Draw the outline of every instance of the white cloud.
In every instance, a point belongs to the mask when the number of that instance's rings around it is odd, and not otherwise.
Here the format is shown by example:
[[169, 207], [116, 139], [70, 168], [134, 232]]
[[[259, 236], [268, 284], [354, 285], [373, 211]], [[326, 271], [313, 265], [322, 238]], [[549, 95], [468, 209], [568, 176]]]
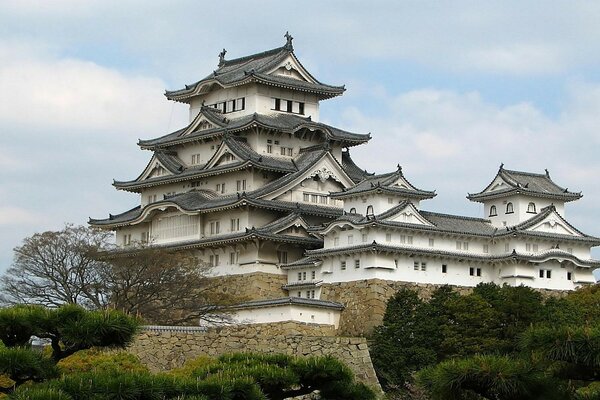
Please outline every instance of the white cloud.
[[172, 107], [162, 95], [165, 85], [160, 79], [132, 74], [127, 74], [86, 61], [74, 59], [63, 59], [52, 57], [48, 53], [41, 57], [26, 51], [36, 46], [20, 46], [14, 43], [0, 43], [0, 54], [12, 54], [0, 66], [0, 91], [11, 95], [0, 98], [0, 121], [5, 126], [17, 126], [21, 128], [65, 129], [69, 132], [79, 131], [82, 135], [94, 131], [118, 132], [136, 137], [145, 137], [159, 132], [164, 134], [169, 128], [169, 123]]
[[470, 205], [464, 197], [466, 193], [479, 191], [492, 179], [501, 162], [508, 168], [542, 173], [548, 167], [555, 182], [572, 190], [584, 192], [584, 200], [568, 206], [568, 213], [584, 232], [600, 235], [596, 221], [600, 220], [600, 188], [596, 183], [600, 170], [600, 161], [597, 156], [600, 121], [600, 85], [579, 82], [569, 86], [562, 113], [558, 116], [547, 115], [528, 102], [502, 106], [488, 102], [475, 92], [462, 93], [430, 89], [411, 91], [381, 100], [381, 111], [378, 115], [366, 114], [355, 108], [349, 108], [343, 114], [342, 123], [359, 131], [371, 130], [374, 139], [367, 145], [352, 149], [353, 156], [361, 166], [381, 172], [393, 170], [397, 162], [402, 165], [409, 180], [423, 189], [436, 189], [439, 197], [423, 204], [423, 208], [441, 211], [471, 214], [479, 212], [477, 206]]
[[0, 209], [0, 226], [11, 226], [34, 225], [40, 225], [45, 222], [45, 218], [41, 215], [35, 212], [30, 211], [23, 208], [10, 206], [2, 206]]

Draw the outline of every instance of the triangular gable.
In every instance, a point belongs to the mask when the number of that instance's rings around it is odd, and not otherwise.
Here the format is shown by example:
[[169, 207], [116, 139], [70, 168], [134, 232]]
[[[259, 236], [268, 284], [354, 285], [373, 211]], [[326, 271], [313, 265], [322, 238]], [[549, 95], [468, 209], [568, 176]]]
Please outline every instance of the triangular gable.
[[[230, 147], [226, 141], [223, 141], [209, 160], [203, 169], [209, 169], [217, 166], [223, 164], [230, 163], [235, 161], [239, 161], [239, 157], [235, 153]], [[226, 156], [229, 154], [231, 157]]]
[[277, 64], [278, 65], [266, 73], [269, 75], [283, 76], [300, 80], [313, 83], [318, 83], [304, 67], [300, 63], [294, 55], [290, 53], [284, 60]]
[[313, 237], [307, 232], [308, 225], [302, 217], [298, 216], [298, 217], [289, 223], [285, 225], [285, 226], [273, 231], [273, 233], [282, 235], [304, 237]]
[[381, 221], [398, 222], [419, 225], [433, 226], [433, 224], [420, 214], [417, 208], [411, 203], [402, 208], [398, 208], [398, 210]]
[[205, 111], [205, 109], [201, 109], [199, 113], [195, 116], [191, 123], [181, 132], [179, 136], [182, 137], [194, 132], [206, 130], [221, 127], [225, 124], [215, 121], [215, 117], [208, 115], [209, 111]]
[[142, 181], [148, 179], [157, 177], [173, 175], [173, 173], [160, 162], [155, 153], [146, 167], [142, 173], [136, 181]]
[[539, 232], [557, 234], [568, 235], [580, 237], [584, 235], [579, 232], [565, 220], [555, 211], [551, 211], [543, 220], [524, 230], [525, 232], [529, 231], [534, 232]]
[[512, 187], [509, 183], [500, 176], [497, 176], [491, 183], [482, 193], [486, 193], [493, 192], [495, 191], [508, 189]]
[[416, 188], [409, 183], [403, 176], [399, 176], [397, 180], [388, 186], [393, 187], [398, 187], [404, 189], [411, 190], [415, 190]]
[[304, 173], [300, 174], [290, 182], [260, 197], [261, 198], [269, 200], [277, 199], [281, 195], [291, 190], [297, 189], [302, 190], [300, 186], [303, 181], [316, 178], [324, 182], [331, 179], [339, 184], [340, 189], [352, 187], [355, 184], [329, 152], [328, 152], [318, 161], [305, 169]]
[[322, 231], [318, 232], [323, 235], [329, 235], [332, 231], [336, 231], [340, 232], [343, 230], [346, 232], [355, 230], [359, 231], [366, 228], [362, 226], [355, 225], [350, 222], [346, 221], [333, 221]]

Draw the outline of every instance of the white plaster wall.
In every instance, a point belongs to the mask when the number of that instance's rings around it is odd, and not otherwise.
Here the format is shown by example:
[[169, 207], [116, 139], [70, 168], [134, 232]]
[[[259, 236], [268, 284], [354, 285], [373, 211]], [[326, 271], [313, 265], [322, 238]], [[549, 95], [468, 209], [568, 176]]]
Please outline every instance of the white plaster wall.
[[289, 305], [265, 307], [251, 309], [244, 309], [236, 311], [233, 318], [240, 323], [263, 323], [289, 321], [297, 321], [299, 322], [332, 325], [336, 328], [339, 326], [340, 311], [307, 306]]
[[[190, 143], [178, 146], [174, 149], [182, 162], [189, 167], [206, 164], [213, 156], [218, 149], [221, 143], [220, 139], [215, 138], [205, 142], [198, 142]], [[192, 164], [192, 155], [195, 155], [200, 153], [200, 161], [195, 164]]]
[[[535, 197], [520, 195], [514, 195], [503, 199], [490, 200], [484, 203], [484, 218], [489, 218], [493, 225], [498, 227], [515, 225], [533, 217], [539, 213], [541, 209], [550, 205], [554, 204], [559, 215], [565, 217], [564, 202], [539, 198]], [[528, 213], [527, 210], [530, 202], [534, 203], [536, 207], [536, 214]], [[506, 207], [509, 202], [513, 204], [514, 213], [510, 214], [506, 214]], [[495, 204], [497, 211], [497, 216], [490, 216], [490, 208]]]
[[214, 90], [207, 94], [195, 97], [191, 100], [190, 105], [189, 118], [190, 116], [190, 123], [199, 112], [204, 100], [205, 105], [209, 105], [229, 100], [232, 100], [245, 97], [245, 109], [240, 111], [224, 114], [224, 116], [231, 119], [240, 117], [245, 115], [249, 115], [254, 113], [256, 109], [256, 102], [257, 88], [255, 84], [250, 84], [224, 89], [222, 88]]
[[256, 98], [255, 111], [260, 114], [268, 114], [277, 113], [278, 111], [272, 110], [273, 98], [277, 98], [301, 102], [305, 102], [304, 111], [304, 115], [299, 115], [303, 117], [311, 117], [312, 121], [317, 122], [319, 121], [319, 104], [317, 96], [314, 94], [293, 91], [291, 90], [262, 85], [259, 84]]
[[122, 247], [124, 242], [123, 241], [125, 235], [131, 235], [131, 245], [138, 243], [142, 241], [142, 232], [149, 232], [151, 226], [147, 223], [143, 223], [136, 225], [132, 225], [117, 229], [115, 238], [116, 242], [116, 245]]
[[[344, 211], [349, 212], [354, 208], [357, 214], [366, 215], [368, 205], [373, 205], [374, 215], [380, 214], [398, 205], [398, 204], [407, 199], [404, 197], [396, 196], [385, 194], [375, 194], [371, 193], [369, 194], [362, 195], [344, 199]], [[420, 207], [420, 202], [415, 199], [410, 199], [417, 209]]]

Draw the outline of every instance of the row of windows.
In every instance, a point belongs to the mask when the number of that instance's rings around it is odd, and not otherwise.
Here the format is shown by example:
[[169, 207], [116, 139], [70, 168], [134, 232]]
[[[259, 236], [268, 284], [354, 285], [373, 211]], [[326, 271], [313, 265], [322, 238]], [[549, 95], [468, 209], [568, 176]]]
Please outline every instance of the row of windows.
[[[306, 293], [306, 298], [314, 299], [315, 297], [315, 290], [307, 290]], [[302, 296], [302, 292], [298, 290], [296, 298], [297, 297], [301, 298]]]
[[[298, 272], [297, 277], [298, 277], [298, 281], [306, 281], [307, 279], [307, 272], [305, 271], [303, 272]], [[314, 270], [312, 271], [310, 271], [311, 280], [315, 280], [316, 278], [316, 271]]]
[[[340, 261], [340, 270], [346, 270], [347, 266], [347, 262], [345, 261]], [[355, 259], [354, 262], [354, 267], [356, 268], [360, 268], [360, 264], [361, 264], [359, 259]]]
[[281, 111], [303, 115], [304, 115], [305, 102], [299, 102], [295, 101], [276, 98], [273, 98], [272, 106], [272, 110]]
[[303, 193], [303, 200], [304, 202], [308, 202], [324, 204], [328, 204], [329, 199], [327, 195], [316, 194], [308, 193]]
[[208, 106], [219, 110], [223, 113], [229, 113], [244, 110], [245, 108], [245, 98], [238, 98], [238, 99], [223, 101], [225, 102], [220, 102], [213, 104], [208, 105]]
[[[512, 202], [507, 202], [506, 207], [505, 214], [510, 214], [514, 213], [514, 207]], [[533, 213], [533, 214], [537, 213], [535, 203], [531, 202], [528, 205], [527, 209], [527, 213]], [[494, 204], [490, 207], [490, 211], [489, 216], [491, 217], [493, 216], [497, 216], [497, 208]]]

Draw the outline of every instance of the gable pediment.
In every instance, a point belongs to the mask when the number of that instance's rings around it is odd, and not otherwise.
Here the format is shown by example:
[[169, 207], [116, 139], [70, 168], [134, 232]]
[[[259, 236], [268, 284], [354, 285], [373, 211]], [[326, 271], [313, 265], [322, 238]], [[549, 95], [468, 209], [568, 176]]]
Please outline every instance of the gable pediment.
[[209, 169], [217, 166], [222, 165], [228, 164], [240, 160], [234, 153], [226, 142], [222, 142], [218, 149], [217, 149], [204, 168]]
[[483, 192], [487, 193], [510, 188], [510, 186], [500, 177], [496, 177], [496, 179], [489, 185], [488, 189]]
[[384, 219], [384, 221], [397, 222], [411, 224], [430, 226], [433, 226], [427, 219], [422, 216], [413, 204], [408, 204], [403, 208], [399, 209], [396, 213]]
[[215, 125], [204, 116], [200, 114], [199, 113], [199, 118], [198, 118], [192, 122], [182, 135], [183, 136], [185, 136], [191, 133], [211, 129], [216, 127]]
[[403, 177], [399, 177], [396, 182], [394, 182], [391, 186], [397, 187], [403, 189], [411, 190], [414, 189]]
[[328, 196], [330, 192], [338, 191], [352, 187], [354, 183], [330, 154], [326, 153], [321, 159], [311, 166], [307, 168], [293, 180], [287, 184], [261, 197], [269, 200], [278, 199], [287, 192], [292, 191], [306, 191], [315, 190]]
[[174, 175], [168, 170], [157, 158], [154, 154], [152, 158], [147, 166], [138, 179], [138, 181], [142, 181], [148, 179], [164, 176]]
[[567, 235], [576, 236], [583, 236], [563, 219], [559, 214], [554, 211], [547, 216], [541, 221], [529, 228], [524, 231], [528, 231], [542, 233], [546, 233]]
[[268, 72], [268, 75], [281, 76], [300, 80], [313, 83], [316, 83], [310, 75], [302, 66], [294, 56], [290, 55], [281, 62], [278, 65]]
[[282, 235], [302, 237], [311, 237], [307, 230], [308, 226], [302, 218], [298, 217], [284, 227], [277, 230], [272, 233]]

